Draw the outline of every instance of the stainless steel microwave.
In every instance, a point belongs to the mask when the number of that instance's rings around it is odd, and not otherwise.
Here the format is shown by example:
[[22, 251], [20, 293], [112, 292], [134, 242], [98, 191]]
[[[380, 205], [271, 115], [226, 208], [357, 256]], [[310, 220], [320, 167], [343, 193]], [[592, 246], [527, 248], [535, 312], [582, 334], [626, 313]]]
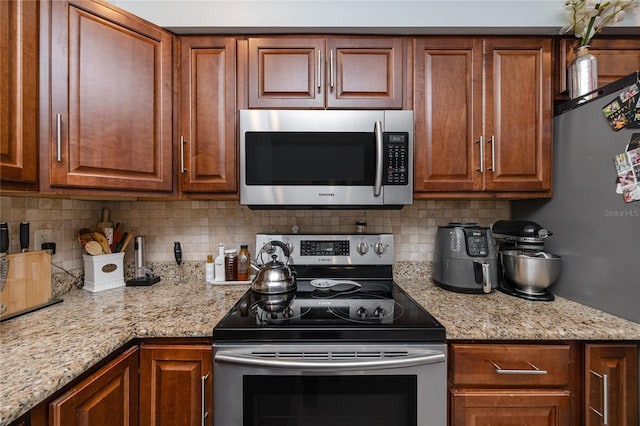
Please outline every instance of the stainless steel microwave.
[[413, 111], [384, 110], [240, 110], [240, 203], [255, 208], [398, 208], [413, 203]]

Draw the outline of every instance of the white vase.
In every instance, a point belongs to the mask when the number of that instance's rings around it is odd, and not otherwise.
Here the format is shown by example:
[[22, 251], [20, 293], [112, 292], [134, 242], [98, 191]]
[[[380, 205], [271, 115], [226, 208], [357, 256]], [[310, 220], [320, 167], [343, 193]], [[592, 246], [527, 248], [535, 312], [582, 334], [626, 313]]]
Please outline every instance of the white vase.
[[[589, 52], [589, 45], [575, 48], [575, 59], [570, 63], [568, 71], [569, 95], [571, 100], [580, 97], [597, 89], [598, 72], [597, 71], [597, 58]], [[583, 99], [586, 100], [596, 96], [596, 93]]]

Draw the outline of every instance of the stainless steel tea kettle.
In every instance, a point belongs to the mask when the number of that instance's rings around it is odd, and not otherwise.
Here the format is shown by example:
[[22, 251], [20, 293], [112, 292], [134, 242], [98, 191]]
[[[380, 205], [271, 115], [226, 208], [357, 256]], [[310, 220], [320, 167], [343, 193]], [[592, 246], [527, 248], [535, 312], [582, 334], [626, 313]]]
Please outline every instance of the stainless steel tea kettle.
[[[264, 264], [259, 268], [252, 263], [251, 267], [258, 272], [252, 281], [251, 288], [254, 292], [264, 294], [277, 294], [286, 293], [295, 290], [297, 286], [295, 274], [288, 265], [289, 257], [290, 252], [286, 244], [280, 241], [271, 241], [270, 243], [263, 246], [256, 257], [256, 261], [261, 257], [263, 253], [271, 254], [272, 260]], [[277, 255], [273, 253], [273, 245], [281, 248], [286, 258], [284, 263], [277, 260]]]

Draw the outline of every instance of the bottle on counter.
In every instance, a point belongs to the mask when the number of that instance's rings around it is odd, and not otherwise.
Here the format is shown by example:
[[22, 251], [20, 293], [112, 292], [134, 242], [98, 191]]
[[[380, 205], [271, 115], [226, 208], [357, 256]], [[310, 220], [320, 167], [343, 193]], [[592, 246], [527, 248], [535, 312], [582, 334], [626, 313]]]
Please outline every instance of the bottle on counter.
[[240, 250], [238, 254], [238, 262], [237, 281], [245, 281], [249, 280], [250, 261], [251, 263], [250, 255], [247, 244], [243, 244], [240, 246]]
[[225, 251], [225, 281], [237, 281], [238, 263], [238, 251], [235, 249], [229, 249]]
[[225, 260], [224, 245], [220, 242], [218, 250], [218, 255], [214, 259], [214, 282], [221, 282], [225, 281]]
[[213, 256], [208, 254], [207, 259], [205, 266], [205, 281], [208, 283], [213, 283], [214, 281], [215, 274], [214, 273], [214, 263]]

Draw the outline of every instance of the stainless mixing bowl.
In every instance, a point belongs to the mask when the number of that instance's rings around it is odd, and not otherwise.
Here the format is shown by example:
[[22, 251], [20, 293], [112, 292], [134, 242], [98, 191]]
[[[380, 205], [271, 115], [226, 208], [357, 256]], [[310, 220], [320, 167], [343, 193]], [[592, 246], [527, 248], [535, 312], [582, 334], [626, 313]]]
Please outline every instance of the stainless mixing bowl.
[[500, 252], [502, 264], [506, 277], [512, 281], [518, 290], [528, 294], [541, 294], [558, 279], [561, 269], [561, 257], [556, 255], [544, 252], [524, 252], [521, 250], [504, 250]]

